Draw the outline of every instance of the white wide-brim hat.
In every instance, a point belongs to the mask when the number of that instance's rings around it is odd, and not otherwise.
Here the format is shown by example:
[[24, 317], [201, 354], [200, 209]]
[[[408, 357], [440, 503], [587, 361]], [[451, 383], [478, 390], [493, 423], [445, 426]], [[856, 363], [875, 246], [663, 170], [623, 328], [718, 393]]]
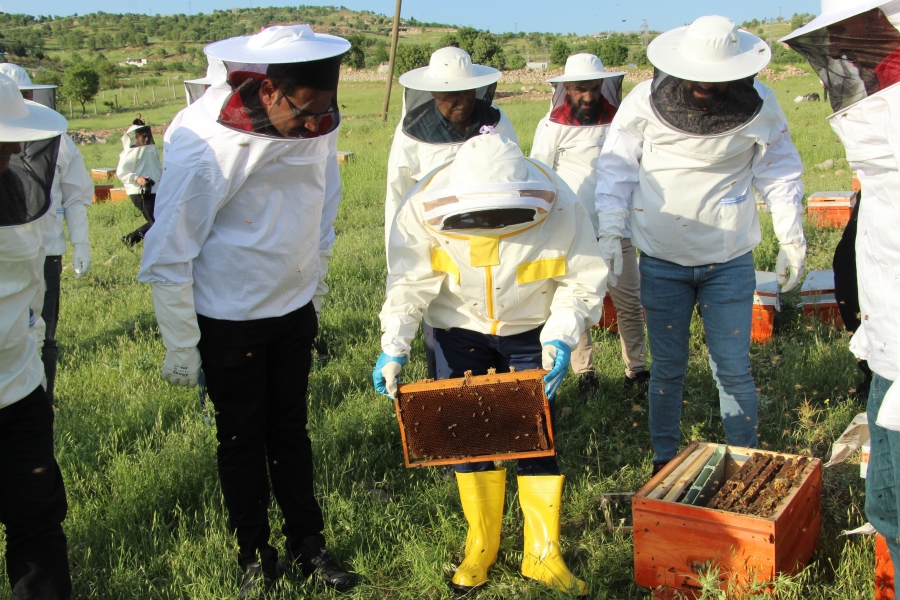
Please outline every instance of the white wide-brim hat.
[[625, 72], [607, 72], [600, 58], [592, 54], [586, 53], [573, 54], [567, 58], [563, 75], [548, 79], [548, 83], [559, 83], [579, 81], [587, 81], [619, 76], [625, 75]]
[[470, 55], [464, 50], [454, 47], [446, 47], [436, 50], [431, 56], [429, 66], [416, 69], [403, 74], [399, 78], [399, 83], [405, 87], [428, 92], [446, 92], [461, 91], [480, 88], [497, 82], [502, 77], [502, 73], [497, 69], [483, 65], [473, 64]]
[[806, 34], [839, 22], [846, 19], [873, 9], [877, 7], [891, 3], [891, 0], [821, 0], [821, 14], [811, 22], [780, 39], [783, 42]]
[[348, 51], [352, 45], [346, 40], [336, 36], [315, 33], [308, 24], [287, 26], [271, 26], [254, 35], [231, 38], [210, 44], [204, 48], [204, 52], [211, 57], [232, 63], [255, 64], [282, 64], [317, 61], [341, 55]]
[[665, 32], [653, 40], [647, 48], [648, 59], [657, 68], [666, 74], [686, 80], [704, 82], [720, 82], [733, 81], [753, 76], [766, 67], [771, 58], [771, 50], [763, 40], [749, 32], [739, 30], [729, 18], [718, 16], [705, 16], [697, 19], [690, 25]]
[[59, 87], [55, 85], [37, 84], [33, 84], [26, 70], [20, 66], [12, 63], [0, 63], [0, 74], [6, 75], [14, 81], [20, 90], [29, 90], [52, 89]]
[[45, 106], [24, 99], [15, 81], [5, 75], [0, 74], [0, 106], [5, 107], [0, 113], [0, 142], [29, 142], [54, 137], [66, 131], [68, 123], [66, 119], [59, 113]]

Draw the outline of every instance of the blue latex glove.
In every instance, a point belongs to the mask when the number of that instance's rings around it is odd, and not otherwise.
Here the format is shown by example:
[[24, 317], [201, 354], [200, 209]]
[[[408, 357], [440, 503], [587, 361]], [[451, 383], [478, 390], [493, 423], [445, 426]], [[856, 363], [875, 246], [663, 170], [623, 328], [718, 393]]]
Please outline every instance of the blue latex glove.
[[571, 348], [563, 342], [558, 340], [553, 340], [544, 344], [542, 352], [542, 362], [543, 368], [550, 371], [544, 376], [545, 388], [545, 392], [550, 400], [554, 400], [556, 392], [562, 382], [570, 364], [571, 356]]
[[398, 376], [401, 368], [406, 364], [408, 360], [406, 356], [396, 357], [382, 353], [377, 360], [372, 376], [376, 391], [393, 399], [395, 397], [399, 383]]

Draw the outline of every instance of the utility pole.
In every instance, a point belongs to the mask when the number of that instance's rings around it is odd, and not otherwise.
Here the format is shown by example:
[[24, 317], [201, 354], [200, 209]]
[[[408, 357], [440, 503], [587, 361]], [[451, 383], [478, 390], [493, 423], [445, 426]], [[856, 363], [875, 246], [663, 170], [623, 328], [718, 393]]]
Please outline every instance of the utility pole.
[[643, 31], [643, 45], [646, 49], [647, 45], [648, 47], [649, 28], [647, 20], [643, 18], [643, 22], [641, 28]]
[[389, 57], [388, 75], [386, 85], [382, 111], [382, 120], [386, 122], [389, 107], [392, 84], [399, 34], [399, 25], [401, 9], [401, 4], [402, 0], [396, 0], [395, 12], [392, 31], [392, 42]]
[[518, 22], [514, 23], [514, 33], [517, 33], [517, 23]]

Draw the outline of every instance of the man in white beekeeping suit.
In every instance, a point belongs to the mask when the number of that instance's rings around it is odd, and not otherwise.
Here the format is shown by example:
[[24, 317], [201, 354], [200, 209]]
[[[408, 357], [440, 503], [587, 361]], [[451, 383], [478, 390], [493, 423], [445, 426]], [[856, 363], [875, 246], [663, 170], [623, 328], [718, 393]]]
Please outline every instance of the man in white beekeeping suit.
[[[13, 599], [69, 599], [72, 589], [67, 553], [67, 541], [61, 525], [68, 511], [64, 483], [54, 454], [53, 435], [54, 412], [45, 391], [40, 346], [43, 339], [39, 316], [43, 299], [44, 220], [52, 204], [51, 183], [54, 178], [61, 136], [67, 129], [66, 119], [51, 109], [24, 99], [13, 80], [0, 73], [0, 193], [0, 341], [0, 512], [0, 520], [6, 532], [5, 561]], [[25, 154], [22, 147], [28, 144], [29, 152]]]
[[[355, 585], [354, 577], [331, 558], [323, 537], [324, 519], [315, 495], [313, 454], [307, 427], [307, 392], [311, 345], [317, 330], [316, 305], [327, 289], [324, 281], [334, 236], [333, 224], [342, 192], [335, 149], [341, 119], [336, 97], [341, 58], [351, 45], [342, 38], [316, 33], [307, 25], [272, 26], [252, 36], [231, 38], [206, 46], [205, 53], [224, 62], [228, 74], [225, 84], [214, 86], [184, 112], [179, 127], [170, 132], [164, 172], [155, 203], [155, 224], [147, 234], [139, 280], [152, 284], [153, 305], [166, 350], [161, 376], [175, 385], [196, 386], [202, 360], [210, 400], [215, 404], [218, 472], [231, 527], [238, 540], [238, 561], [244, 572], [239, 598], [269, 591], [281, 571], [315, 575], [326, 585], [342, 591]], [[284, 518], [285, 554], [283, 561], [270, 543], [269, 482]]]
[[[412, 70], [400, 76], [398, 82], [404, 86], [403, 113], [395, 132], [388, 162], [387, 187], [385, 202], [385, 236], [387, 248], [390, 228], [402, 201], [417, 182], [427, 173], [451, 160], [465, 141], [478, 134], [482, 126], [492, 126], [500, 134], [518, 144], [517, 138], [511, 122], [501, 108], [492, 102], [497, 83], [502, 76], [500, 71], [491, 67], [474, 64], [466, 51], [455, 47], [437, 49], [431, 56], [429, 66]], [[429, 378], [436, 378], [437, 364], [444, 359], [435, 355], [432, 328], [426, 320], [423, 324]]]
[[[609, 126], [620, 104], [624, 73], [607, 72], [598, 57], [587, 53], [568, 56], [563, 75], [548, 80], [554, 87], [551, 110], [538, 124], [530, 155], [552, 167], [572, 189], [589, 212], [596, 233], [598, 225], [595, 204], [597, 158], [608, 136]], [[634, 388], [650, 379], [646, 366], [646, 349], [644, 341], [644, 322], [640, 299], [640, 280], [636, 252], [631, 243], [627, 219], [622, 241], [623, 271], [618, 277], [609, 275], [609, 293], [616, 309], [623, 358], [626, 368], [624, 384], [626, 388]], [[572, 356], [572, 367], [577, 377], [580, 394], [584, 400], [597, 389], [599, 382], [593, 363], [591, 331], [586, 330]]]
[[[386, 298], [381, 312], [382, 350], [372, 376], [377, 391], [393, 398], [396, 392], [399, 372], [410, 356], [410, 345], [423, 316], [434, 324], [435, 346], [447, 361], [439, 367], [438, 378], [462, 377], [467, 370], [480, 376], [493, 367], [500, 371], [548, 368], [543, 381], [552, 408], [558, 386], [568, 370], [571, 352], [586, 327], [598, 320], [601, 298], [605, 291], [607, 268], [599, 255], [587, 213], [567, 185], [544, 164], [524, 157], [517, 144], [485, 127], [485, 133], [466, 141], [452, 161], [426, 175], [402, 203], [390, 230]], [[557, 589], [586, 595], [588, 586], [569, 571], [559, 550], [560, 505], [564, 479], [554, 456], [517, 461], [519, 499], [526, 522], [522, 574]], [[454, 464], [463, 510], [469, 525], [465, 559], [452, 578], [452, 587], [460, 593], [484, 585], [499, 549], [507, 471], [489, 462]]]
[[759, 192], [770, 208], [780, 248], [775, 271], [784, 292], [798, 285], [804, 270], [806, 247], [801, 215], [803, 165], [792, 142], [784, 114], [773, 91], [756, 81], [755, 74], [769, 63], [771, 51], [760, 38], [739, 29], [726, 17], [708, 16], [658, 36], [648, 47], [648, 58], [657, 69], [653, 80], [641, 83], [623, 100], [598, 161], [597, 209], [601, 252], [617, 274], [622, 269], [621, 239], [630, 214], [633, 244], [640, 250], [641, 293], [653, 363], [649, 387], [649, 423], [654, 452], [654, 472], [658, 472], [678, 452], [683, 386], [689, 357], [690, 325], [695, 303], [699, 303], [712, 372], [719, 390], [720, 409], [727, 441], [734, 446], [757, 447], [758, 400], [749, 360], [751, 317], [756, 278], [752, 251], [762, 239], [753, 189]]
[[855, 248], [861, 324], [852, 337], [851, 348], [860, 360], [866, 360], [873, 373], [867, 408], [871, 445], [866, 484], [866, 514], [870, 523], [885, 537], [895, 568], [900, 562], [900, 387], [895, 383], [900, 377], [900, 240], [897, 235], [900, 230], [900, 1], [866, 0], [823, 0], [821, 16], [781, 40], [807, 58], [828, 91], [835, 114], [828, 120], [844, 144], [849, 165], [856, 170], [862, 187], [858, 212]]
[[[53, 403], [58, 354], [56, 337], [60, 308], [60, 282], [62, 270], [62, 256], [67, 250], [64, 222], [68, 230], [73, 249], [75, 279], [81, 278], [91, 268], [91, 255], [87, 213], [87, 207], [91, 204], [93, 195], [93, 183], [77, 147], [68, 135], [64, 133], [60, 136], [56, 168], [51, 191], [53, 203], [46, 219], [44, 244], [46, 253], [44, 272], [46, 289], [41, 316], [46, 326], [42, 357], [47, 378], [47, 394]], [[55, 110], [55, 86], [33, 84], [24, 68], [14, 64], [4, 63], [0, 65], [0, 73], [8, 76], [16, 82], [24, 98], [35, 101]], [[28, 153], [27, 144], [24, 150]]]

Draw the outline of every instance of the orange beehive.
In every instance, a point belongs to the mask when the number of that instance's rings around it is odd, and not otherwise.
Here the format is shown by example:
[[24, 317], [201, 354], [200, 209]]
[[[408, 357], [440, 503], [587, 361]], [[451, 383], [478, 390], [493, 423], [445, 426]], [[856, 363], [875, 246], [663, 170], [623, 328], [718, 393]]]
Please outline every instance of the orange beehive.
[[114, 168], [92, 168], [91, 171], [91, 176], [94, 181], [104, 182], [111, 181], [115, 177], [116, 169]]
[[111, 188], [109, 195], [109, 199], [114, 202], [128, 199], [128, 195], [124, 188]]
[[810, 219], [820, 227], [831, 227], [844, 228], [848, 223], [857, 201], [858, 191], [824, 191], [811, 194], [808, 200], [808, 212]]
[[94, 188], [93, 202], [96, 203], [107, 202], [110, 198], [110, 193], [112, 189], [112, 185], [95, 185]]
[[807, 317], [816, 316], [826, 323], [831, 324], [838, 329], [843, 329], [843, 322], [835, 296], [834, 285], [834, 275], [833, 270], [809, 271], [801, 288], [801, 299], [804, 312]]
[[[722, 590], [730, 588], [733, 597], [741, 598], [741, 587], [751, 582], [773, 582], [778, 573], [796, 574], [808, 563], [819, 541], [822, 472], [821, 460], [810, 458], [799, 473], [797, 481], [770, 516], [766, 518], [649, 497], [697, 451], [718, 445], [693, 442], [635, 494], [632, 500], [634, 541], [635, 583], [652, 589], [657, 598], [693, 597], [700, 589], [699, 576], [715, 569]], [[727, 445], [724, 463], [724, 478], [730, 478], [753, 452], [797, 460], [801, 457]]]
[[487, 375], [472, 377], [469, 371], [464, 378], [422, 381], [400, 386], [395, 399], [395, 408], [401, 434], [406, 466], [415, 467], [551, 456], [555, 454], [549, 404], [544, 388], [543, 378], [547, 371], [539, 369], [497, 374], [491, 369]]
[[875, 600], [894, 600], [895, 596], [894, 591], [894, 569], [888, 547], [885, 539], [881, 534], [877, 534], [875, 546]]
[[754, 343], [766, 343], [772, 339], [774, 328], [775, 312], [780, 310], [780, 290], [775, 273], [756, 271], [756, 290], [754, 294], [754, 299], [751, 328], [751, 338]]

